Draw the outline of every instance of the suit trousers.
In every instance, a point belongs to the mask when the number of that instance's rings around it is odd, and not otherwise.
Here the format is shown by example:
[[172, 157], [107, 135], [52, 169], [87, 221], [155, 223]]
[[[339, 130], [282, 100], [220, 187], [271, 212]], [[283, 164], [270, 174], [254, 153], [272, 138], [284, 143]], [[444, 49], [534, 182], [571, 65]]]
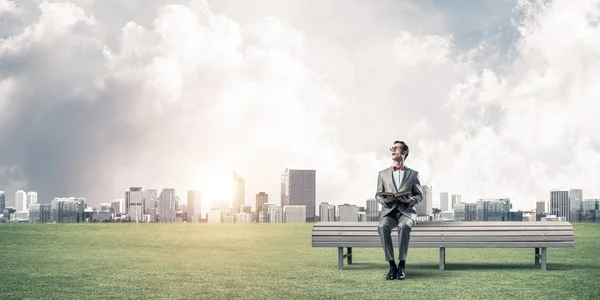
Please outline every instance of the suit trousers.
[[378, 231], [385, 255], [387, 261], [394, 261], [394, 247], [391, 236], [392, 229], [397, 227], [399, 244], [399, 260], [406, 260], [410, 238], [411, 229], [414, 223], [413, 220], [406, 216], [396, 209], [394, 209], [391, 213], [381, 219], [378, 227]]

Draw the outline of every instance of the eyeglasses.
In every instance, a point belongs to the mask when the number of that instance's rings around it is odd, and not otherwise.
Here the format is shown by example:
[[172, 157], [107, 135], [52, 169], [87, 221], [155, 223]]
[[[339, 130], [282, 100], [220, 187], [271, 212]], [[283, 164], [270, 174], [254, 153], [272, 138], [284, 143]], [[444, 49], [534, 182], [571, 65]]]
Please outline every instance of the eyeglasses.
[[396, 152], [395, 151], [400, 149], [400, 147], [396, 146], [392, 147], [391, 147], [388, 149], [392, 152]]

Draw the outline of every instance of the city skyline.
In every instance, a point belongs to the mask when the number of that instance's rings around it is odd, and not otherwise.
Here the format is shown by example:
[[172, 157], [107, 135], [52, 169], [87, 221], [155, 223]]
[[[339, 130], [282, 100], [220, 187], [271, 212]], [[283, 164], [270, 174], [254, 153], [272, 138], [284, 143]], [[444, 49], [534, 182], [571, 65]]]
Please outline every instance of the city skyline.
[[600, 165], [600, 152], [598, 87], [590, 80], [600, 73], [600, 43], [596, 42], [600, 28], [588, 19], [596, 14], [593, 2], [560, 0], [534, 4], [513, 0], [474, 3], [441, 1], [332, 1], [315, 8], [313, 4], [260, 0], [251, 4], [245, 2], [186, 0], [150, 0], [110, 1], [45, 1], [5, 1], [0, 8], [0, 58], [4, 69], [0, 79], [0, 143], [0, 186], [11, 204], [17, 189], [38, 191], [40, 201], [68, 195], [86, 197], [92, 204], [120, 197], [128, 187], [171, 187], [178, 191], [202, 190], [206, 197], [228, 196], [232, 169], [245, 178], [245, 203], [254, 205], [252, 197], [262, 191], [277, 199], [280, 175], [285, 168], [317, 170], [316, 202], [360, 204], [375, 193], [377, 172], [391, 165], [389, 149], [394, 140], [404, 140], [411, 148], [406, 164], [419, 172], [422, 183], [432, 186], [434, 207], [439, 203], [439, 191], [462, 195], [463, 202], [481, 198], [511, 198], [516, 209], [532, 209], [537, 201], [549, 199], [549, 189], [582, 189], [586, 198], [600, 195], [596, 165]]

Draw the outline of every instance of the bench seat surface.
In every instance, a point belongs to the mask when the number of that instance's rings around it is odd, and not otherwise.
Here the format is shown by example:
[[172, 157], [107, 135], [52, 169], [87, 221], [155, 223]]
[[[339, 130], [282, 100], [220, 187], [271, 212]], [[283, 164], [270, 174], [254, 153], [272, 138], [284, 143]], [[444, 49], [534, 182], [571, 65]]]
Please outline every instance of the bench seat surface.
[[[573, 226], [568, 222], [423, 222], [413, 226], [409, 248], [439, 248], [443, 247], [454, 248], [526, 248], [559, 247], [574, 247]], [[379, 222], [319, 222], [314, 225], [312, 233], [312, 247], [381, 247], [381, 243], [377, 229]], [[398, 248], [398, 237], [397, 230], [392, 230], [392, 238], [394, 245]]]

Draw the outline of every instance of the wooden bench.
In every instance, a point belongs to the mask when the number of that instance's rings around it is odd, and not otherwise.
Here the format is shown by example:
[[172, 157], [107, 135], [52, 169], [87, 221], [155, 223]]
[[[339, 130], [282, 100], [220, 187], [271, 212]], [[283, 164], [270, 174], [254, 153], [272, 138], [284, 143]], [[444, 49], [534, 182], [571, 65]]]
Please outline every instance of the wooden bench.
[[[572, 223], [567, 222], [424, 222], [413, 226], [409, 248], [440, 248], [440, 270], [444, 270], [445, 264], [445, 248], [535, 248], [535, 265], [541, 264], [541, 270], [546, 271], [546, 249], [550, 247], [574, 247], [574, 236]], [[378, 232], [378, 222], [319, 222], [314, 225], [312, 233], [312, 247], [338, 247], [338, 268], [342, 270], [345, 258], [348, 264], [352, 264], [352, 248], [382, 248]], [[393, 229], [392, 234], [396, 256], [398, 252], [398, 235], [397, 230]], [[347, 248], [347, 254], [343, 253], [343, 248]]]

